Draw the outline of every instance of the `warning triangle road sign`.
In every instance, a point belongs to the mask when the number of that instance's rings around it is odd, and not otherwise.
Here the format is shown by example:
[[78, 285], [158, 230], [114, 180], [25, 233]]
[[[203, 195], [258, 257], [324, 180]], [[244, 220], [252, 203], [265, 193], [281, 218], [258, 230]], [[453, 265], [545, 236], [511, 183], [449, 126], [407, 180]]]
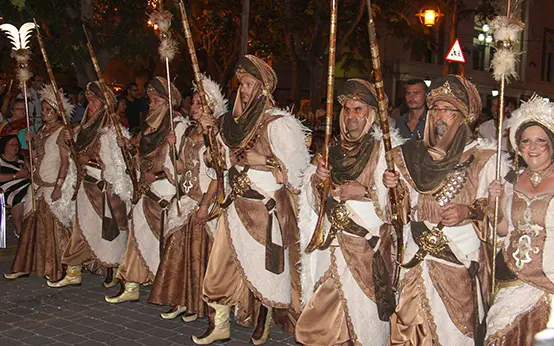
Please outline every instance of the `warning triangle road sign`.
[[456, 39], [454, 43], [450, 49], [445, 59], [450, 62], [454, 62], [465, 63], [465, 59], [459, 42], [459, 39]]

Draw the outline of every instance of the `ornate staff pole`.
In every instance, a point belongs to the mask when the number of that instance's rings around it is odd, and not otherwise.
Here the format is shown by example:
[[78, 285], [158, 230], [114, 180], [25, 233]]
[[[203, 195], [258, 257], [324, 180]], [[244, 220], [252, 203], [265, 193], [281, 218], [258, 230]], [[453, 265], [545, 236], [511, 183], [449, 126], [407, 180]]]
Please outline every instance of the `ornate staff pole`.
[[[174, 114], [173, 110], [172, 99], [171, 83], [169, 62], [175, 57], [177, 46], [176, 42], [171, 36], [170, 29], [171, 25], [172, 15], [169, 11], [162, 11], [162, 4], [160, 1], [160, 11], [155, 11], [151, 13], [150, 20], [154, 23], [158, 25], [160, 41], [160, 45], [158, 50], [161, 58], [165, 62], [166, 75], [168, 94], [170, 125], [171, 132], [174, 132], [174, 127], [173, 118]], [[170, 145], [170, 152], [171, 160], [173, 167], [173, 173], [175, 182], [177, 206], [178, 214], [181, 215], [180, 200], [180, 192], [176, 161], [176, 149], [175, 145]]]
[[[72, 129], [69, 121], [67, 118], [63, 104], [53, 71], [46, 51], [44, 42], [37, 23], [35, 19], [33, 19], [35, 27], [40, 48], [50, 81], [54, 90], [56, 101], [60, 110], [62, 121], [66, 129], [72, 134]], [[77, 153], [75, 149], [75, 143], [72, 135], [71, 138], [68, 144], [69, 144], [70, 153], [75, 163], [78, 172], [79, 172], [76, 185], [74, 197], [75, 199], [78, 192], [82, 177], [82, 167], [79, 162]]]
[[[516, 65], [518, 52], [515, 51], [514, 46], [518, 39], [519, 34], [524, 27], [524, 23], [514, 17], [516, 12], [523, 0], [506, 0], [506, 15], [496, 17], [491, 23], [492, 28], [497, 50], [491, 64], [494, 79], [500, 83], [497, 137], [497, 150], [495, 180], [501, 180], [501, 168], [503, 127], [504, 113], [504, 100], [506, 84], [518, 77], [515, 67]], [[491, 302], [496, 291], [496, 250], [499, 207], [499, 200], [498, 196], [495, 200], [492, 241], [492, 262], [490, 302]]]
[[[379, 49], [376, 34], [375, 26], [372, 14], [371, 1], [367, 0], [368, 17], [369, 17], [367, 26], [368, 28], [371, 50], [372, 67], [374, 75], [374, 80], [378, 102], [379, 115], [381, 130], [383, 134], [383, 140], [387, 169], [393, 173], [395, 170], [392, 155], [392, 146], [390, 136], [390, 132], [388, 120], [388, 106], [386, 98], [382, 76], [381, 66]], [[398, 213], [397, 200], [397, 189], [389, 189], [389, 198], [391, 209], [391, 222], [395, 232], [391, 235], [396, 242], [396, 260], [392, 286], [395, 291], [397, 289], [400, 273], [400, 267], [403, 262], [403, 254], [404, 250], [403, 237], [403, 226]]]
[[[193, 39], [185, 7], [182, 0], [179, 3], [183, 29], [186, 39], [195, 82], [197, 86], [203, 113], [209, 109], [207, 99], [202, 82], [202, 76], [200, 70]], [[218, 183], [217, 204], [220, 205], [225, 201], [224, 176], [224, 171], [218, 144], [212, 128], [207, 129], [207, 133], [206, 145], [208, 149], [216, 172]]]
[[[336, 49], [337, 21], [337, 17], [338, 9], [337, 0], [331, 0], [331, 16], [330, 25], [329, 48], [328, 68], [327, 91], [326, 116], [325, 133], [325, 140], [322, 154], [324, 162], [326, 168], [328, 168], [329, 151], [332, 132], [333, 110], [334, 92]], [[326, 212], [326, 201], [330, 186], [330, 181], [326, 180], [323, 184], [320, 196], [320, 209], [318, 215], [318, 219], [314, 233], [305, 251], [309, 253], [320, 247], [324, 242], [324, 234], [325, 230], [324, 223]]]
[[[31, 33], [35, 26], [29, 22], [22, 25], [19, 30], [14, 26], [10, 24], [4, 24], [0, 25], [0, 30], [5, 32], [12, 44], [12, 57], [17, 61], [17, 75], [23, 92], [25, 107], [27, 131], [32, 133], [30, 123], [27, 87], [26, 83], [30, 79], [31, 75], [28, 69], [28, 65], [30, 57], [29, 40]], [[32, 141], [28, 142], [31, 185], [32, 211], [36, 210], [34, 178], [34, 170]]]

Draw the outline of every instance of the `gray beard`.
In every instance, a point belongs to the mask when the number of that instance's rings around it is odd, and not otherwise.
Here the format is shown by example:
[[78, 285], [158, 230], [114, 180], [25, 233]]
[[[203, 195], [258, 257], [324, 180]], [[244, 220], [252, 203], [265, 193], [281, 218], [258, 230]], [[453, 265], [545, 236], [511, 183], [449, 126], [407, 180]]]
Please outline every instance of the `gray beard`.
[[439, 120], [435, 125], [434, 129], [434, 133], [436, 137], [442, 137], [444, 136], [448, 129], [448, 124], [441, 120]]

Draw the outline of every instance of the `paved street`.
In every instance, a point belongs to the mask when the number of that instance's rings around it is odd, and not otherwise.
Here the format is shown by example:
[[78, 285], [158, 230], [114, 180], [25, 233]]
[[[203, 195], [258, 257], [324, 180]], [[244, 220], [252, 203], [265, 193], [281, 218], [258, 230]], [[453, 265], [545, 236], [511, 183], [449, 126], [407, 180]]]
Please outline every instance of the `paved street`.
[[[164, 321], [157, 315], [167, 308], [146, 303], [150, 288], [142, 287], [140, 302], [111, 305], [103, 301], [105, 293], [112, 295], [117, 292], [117, 287], [107, 290], [101, 286], [102, 277], [83, 273], [83, 284], [79, 287], [72, 287], [60, 289], [47, 288], [45, 279], [33, 277], [23, 278], [9, 282], [2, 277], [0, 281], [0, 345], [5, 346], [30, 345], [80, 345], [84, 346], [101, 345], [125, 346], [130, 345], [193, 345], [190, 335], [200, 335], [205, 331], [208, 321], [204, 319], [186, 324], [179, 319], [174, 321]], [[8, 249], [0, 249], [0, 273], [8, 272], [14, 255], [16, 242], [13, 231], [9, 230]], [[223, 345], [247, 345], [252, 330], [232, 324], [232, 339]], [[293, 337], [273, 328], [270, 341], [266, 345], [296, 345]]]

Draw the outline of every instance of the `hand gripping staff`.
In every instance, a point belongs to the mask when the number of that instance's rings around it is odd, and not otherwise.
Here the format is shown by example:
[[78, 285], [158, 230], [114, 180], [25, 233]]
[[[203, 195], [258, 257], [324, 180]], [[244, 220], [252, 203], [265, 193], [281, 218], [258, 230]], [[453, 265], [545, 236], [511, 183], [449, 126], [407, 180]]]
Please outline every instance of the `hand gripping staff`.
[[[121, 143], [125, 141], [121, 128], [121, 126], [115, 112], [115, 107], [112, 99], [109, 94], [107, 85], [106, 85], [93, 48], [85, 26], [83, 24], [83, 28], [87, 41], [87, 46], [95, 72], [96, 72], [99, 84], [105, 99], [108, 112], [109, 119], [115, 129], [118, 143]], [[132, 202], [135, 203], [138, 201], [139, 195], [137, 172], [134, 168], [132, 157], [126, 148], [122, 147], [121, 148], [126, 167], [126, 171], [130, 178], [133, 186], [133, 197]]]
[[[205, 129], [208, 134], [204, 136], [204, 140], [212, 161], [212, 165], [216, 172], [218, 185], [217, 202], [209, 215], [208, 219], [215, 217], [219, 210], [221, 204], [225, 202], [224, 177], [224, 164], [222, 161], [219, 145], [214, 132], [213, 128]], [[200, 72], [199, 65], [187, 15], [183, 1], [181, 0], [179, 4], [181, 13], [183, 30], [185, 35], [193, 71], [194, 78], [198, 91], [203, 112], [204, 114], [209, 108], [206, 95], [202, 81], [202, 76]]]
[[[73, 133], [72, 132], [71, 124], [67, 118], [63, 104], [53, 71], [46, 51], [44, 42], [37, 23], [35, 19], [33, 19], [41, 52], [52, 86], [54, 90], [55, 95], [57, 104], [60, 111], [63, 124], [69, 133]], [[72, 199], [75, 199], [77, 195], [81, 181], [82, 177], [82, 167], [78, 159], [78, 155], [75, 148], [75, 143], [72, 135], [68, 143], [70, 151], [71, 156], [75, 163], [78, 172], [76, 185], [74, 194]]]
[[[326, 167], [328, 167], [329, 151], [332, 132], [333, 109], [334, 91], [335, 60], [336, 52], [337, 15], [338, 11], [337, 0], [331, 0], [331, 16], [330, 25], [329, 48], [328, 73], [327, 86], [326, 120], [325, 129], [325, 140], [322, 155]], [[320, 209], [318, 214], [318, 218], [315, 230], [310, 242], [304, 252], [310, 253], [319, 248], [323, 245], [324, 241], [326, 210], [326, 203], [330, 185], [330, 181], [326, 180], [322, 185], [320, 197]]]
[[[394, 172], [394, 162], [392, 156], [392, 149], [388, 119], [388, 106], [384, 90], [384, 85], [382, 77], [380, 56], [371, 6], [371, 1], [367, 0], [368, 18], [368, 28], [371, 52], [372, 70], [373, 68], [375, 86], [378, 102], [378, 107], [381, 130], [383, 134], [383, 143], [384, 145], [387, 170]], [[403, 262], [404, 253], [403, 234], [403, 224], [398, 212], [398, 190], [395, 188], [389, 190], [389, 197], [391, 213], [391, 223], [394, 228], [394, 232], [391, 236], [396, 242], [396, 260], [392, 285], [394, 291], [398, 288], [400, 273], [400, 267]]]

